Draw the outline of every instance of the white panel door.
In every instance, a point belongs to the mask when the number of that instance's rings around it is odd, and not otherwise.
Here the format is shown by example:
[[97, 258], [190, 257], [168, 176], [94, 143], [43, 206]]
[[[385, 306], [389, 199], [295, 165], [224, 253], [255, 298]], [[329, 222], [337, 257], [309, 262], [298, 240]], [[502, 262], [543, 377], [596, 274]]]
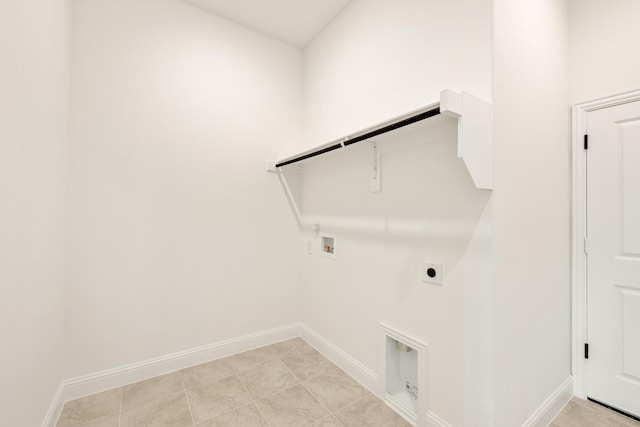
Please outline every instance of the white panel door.
[[587, 163], [587, 225], [588, 253], [587, 257], [588, 339], [589, 345], [587, 393], [589, 397], [636, 416], [640, 416], [640, 102], [632, 102], [594, 111], [588, 113], [586, 122], [588, 138]]

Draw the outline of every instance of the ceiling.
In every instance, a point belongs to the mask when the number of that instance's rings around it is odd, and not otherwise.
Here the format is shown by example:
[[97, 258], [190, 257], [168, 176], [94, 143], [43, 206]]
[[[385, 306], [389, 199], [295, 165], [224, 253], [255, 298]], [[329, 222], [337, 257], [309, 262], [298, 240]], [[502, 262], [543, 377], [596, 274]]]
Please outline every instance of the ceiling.
[[186, 2], [211, 12], [217, 15], [299, 47], [304, 47], [336, 17], [345, 9], [352, 0], [183, 0]]

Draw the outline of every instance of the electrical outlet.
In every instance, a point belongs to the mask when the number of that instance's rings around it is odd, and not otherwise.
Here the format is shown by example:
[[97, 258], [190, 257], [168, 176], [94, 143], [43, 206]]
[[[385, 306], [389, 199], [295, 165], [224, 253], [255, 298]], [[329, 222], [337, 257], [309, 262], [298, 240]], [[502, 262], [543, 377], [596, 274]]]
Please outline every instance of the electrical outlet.
[[439, 285], [443, 284], [442, 278], [443, 274], [442, 269], [442, 264], [429, 261], [423, 261], [421, 277], [423, 282], [428, 283]]

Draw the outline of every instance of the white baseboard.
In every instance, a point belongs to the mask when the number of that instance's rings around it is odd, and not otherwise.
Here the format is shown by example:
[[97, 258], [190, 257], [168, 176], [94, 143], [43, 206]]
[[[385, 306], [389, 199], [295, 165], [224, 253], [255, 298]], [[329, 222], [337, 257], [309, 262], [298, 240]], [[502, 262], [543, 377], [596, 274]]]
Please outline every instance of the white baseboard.
[[[171, 354], [148, 360], [63, 381], [57, 391], [41, 427], [54, 427], [62, 409], [64, 402], [165, 374], [203, 363], [293, 338], [300, 337], [377, 396], [383, 398], [379, 379], [377, 374], [340, 349], [328, 340], [301, 323], [289, 325]], [[445, 422], [429, 411], [427, 418], [429, 427], [451, 427]]]
[[[392, 396], [386, 393], [383, 401], [392, 409], [409, 423], [414, 426], [418, 426], [417, 418], [416, 414], [411, 412], [401, 404]], [[422, 425], [418, 427], [423, 427]], [[431, 425], [427, 427], [432, 427]]]
[[300, 328], [300, 337], [315, 348], [323, 355], [369, 390], [378, 397], [382, 398], [379, 383], [378, 375], [346, 353], [322, 336], [305, 325], [301, 323]]
[[[315, 348], [322, 354], [351, 376], [375, 395], [382, 399], [389, 406], [396, 412], [410, 423], [415, 424], [415, 419], [403, 412], [401, 408], [392, 405], [385, 399], [384, 392], [381, 388], [381, 382], [377, 374], [340, 349], [328, 340], [302, 323], [300, 326], [300, 337]], [[449, 424], [434, 414], [429, 410], [426, 417], [427, 427], [451, 427]]]
[[[418, 426], [418, 421], [416, 416], [408, 411], [392, 397], [386, 394], [384, 401], [387, 405], [402, 417], [409, 423], [415, 426]], [[452, 426], [429, 410], [428, 409], [420, 427], [452, 427]]]
[[428, 411], [427, 414], [427, 422], [429, 427], [452, 427], [451, 425], [447, 423], [447, 422], [430, 411]]
[[65, 401], [76, 399], [82, 397], [179, 370], [192, 366], [225, 357], [299, 336], [301, 327], [298, 323], [289, 325], [207, 345], [100, 372], [63, 381], [56, 394], [44, 421], [41, 427], [54, 427]]
[[64, 386], [62, 382], [58, 388], [56, 392], [44, 419], [41, 427], [55, 427], [64, 402], [63, 396]]
[[569, 377], [559, 386], [525, 422], [521, 427], [547, 427], [551, 422], [561, 411], [568, 402], [573, 397], [573, 378]]

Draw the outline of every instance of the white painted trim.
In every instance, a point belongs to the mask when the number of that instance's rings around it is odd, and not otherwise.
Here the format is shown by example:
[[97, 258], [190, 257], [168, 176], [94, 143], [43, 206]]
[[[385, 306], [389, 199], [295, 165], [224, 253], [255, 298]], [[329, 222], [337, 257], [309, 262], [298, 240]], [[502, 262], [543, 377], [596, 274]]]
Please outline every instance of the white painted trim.
[[[388, 405], [409, 422], [419, 427], [448, 427], [448, 424], [429, 411], [429, 398], [428, 377], [429, 373], [428, 352], [428, 345], [421, 341], [383, 323], [380, 323], [379, 328], [379, 374], [378, 372], [380, 394]], [[398, 340], [403, 343], [409, 346], [418, 352], [418, 388], [419, 392], [418, 403], [418, 414], [411, 413], [404, 408], [396, 404], [395, 399], [386, 393], [386, 341], [387, 337]]]
[[[41, 427], [54, 427], [60, 415], [64, 402], [168, 373], [203, 363], [293, 338], [300, 337], [378, 397], [384, 399], [380, 380], [378, 375], [325, 338], [302, 323], [297, 323], [215, 343], [96, 373], [62, 381], [53, 399]], [[425, 427], [451, 427], [447, 423], [427, 410]], [[397, 337], [417, 349], [422, 343], [398, 332]], [[426, 377], [418, 384], [421, 389], [426, 390]]]
[[572, 397], [573, 393], [573, 378], [569, 377], [547, 398], [525, 422], [521, 427], [547, 427], [552, 421], [562, 410]]
[[[300, 337], [352, 377], [372, 393], [383, 400], [388, 405], [395, 410], [397, 409], [385, 398], [384, 390], [380, 376], [362, 364], [306, 325], [300, 324]], [[436, 415], [427, 410], [425, 427], [452, 427]], [[419, 348], [423, 344], [419, 341], [398, 332], [397, 338], [408, 344], [414, 348]], [[406, 414], [396, 411], [409, 422], [414, 425], [416, 420], [408, 418]]]
[[384, 323], [380, 323], [380, 327], [383, 332], [388, 336], [404, 343], [417, 350], [421, 350], [427, 348], [427, 344], [398, 330]]
[[63, 396], [64, 388], [63, 381], [59, 386], [56, 392], [45, 417], [42, 423], [42, 427], [54, 427], [56, 425], [64, 403]]
[[[410, 413], [406, 408], [397, 403], [394, 397], [386, 394], [384, 400], [386, 404], [413, 426], [418, 426], [415, 414]], [[424, 418], [422, 421], [422, 426], [427, 427], [453, 427], [428, 409]]]
[[49, 411], [41, 427], [54, 427], [58, 418], [64, 402], [161, 375], [199, 364], [229, 356], [299, 336], [300, 324], [296, 323], [227, 340], [139, 362], [108, 370], [63, 381], [52, 403]]
[[378, 397], [383, 397], [380, 393], [379, 380], [378, 375], [322, 336], [305, 325], [301, 323], [300, 328], [300, 337], [311, 345], [323, 355]]
[[395, 397], [387, 393], [385, 393], [383, 401], [392, 409], [409, 423], [414, 426], [417, 426], [417, 415], [401, 405], [399, 401], [397, 401]]
[[572, 142], [572, 251], [571, 317], [572, 341], [571, 370], [574, 377], [574, 394], [584, 398], [583, 379], [586, 369], [583, 357], [583, 347], [587, 337], [586, 322], [586, 257], [583, 246], [586, 235], [586, 190], [585, 186], [586, 180], [586, 169], [585, 165], [586, 159], [583, 147], [584, 121], [585, 110], [575, 105], [572, 110], [573, 121]]
[[64, 395], [65, 401], [92, 394], [175, 371], [199, 364], [229, 356], [288, 339], [298, 337], [299, 324], [294, 324], [259, 332], [171, 354], [73, 379], [64, 382]]
[[586, 117], [589, 112], [631, 102], [640, 101], [640, 90], [637, 90], [574, 105], [572, 109], [573, 116], [572, 131], [572, 216], [573, 220], [572, 235], [572, 296], [571, 300], [572, 318], [572, 373], [574, 380], [574, 394], [584, 400], [587, 396], [587, 376], [586, 361], [583, 357], [584, 343], [588, 342], [586, 285], [587, 265], [584, 250], [584, 241], [587, 236], [586, 223], [586, 155], [583, 145], [583, 137], [586, 130]]
[[452, 427], [451, 425], [447, 423], [447, 422], [430, 411], [428, 411], [427, 414], [427, 426], [430, 427]]

